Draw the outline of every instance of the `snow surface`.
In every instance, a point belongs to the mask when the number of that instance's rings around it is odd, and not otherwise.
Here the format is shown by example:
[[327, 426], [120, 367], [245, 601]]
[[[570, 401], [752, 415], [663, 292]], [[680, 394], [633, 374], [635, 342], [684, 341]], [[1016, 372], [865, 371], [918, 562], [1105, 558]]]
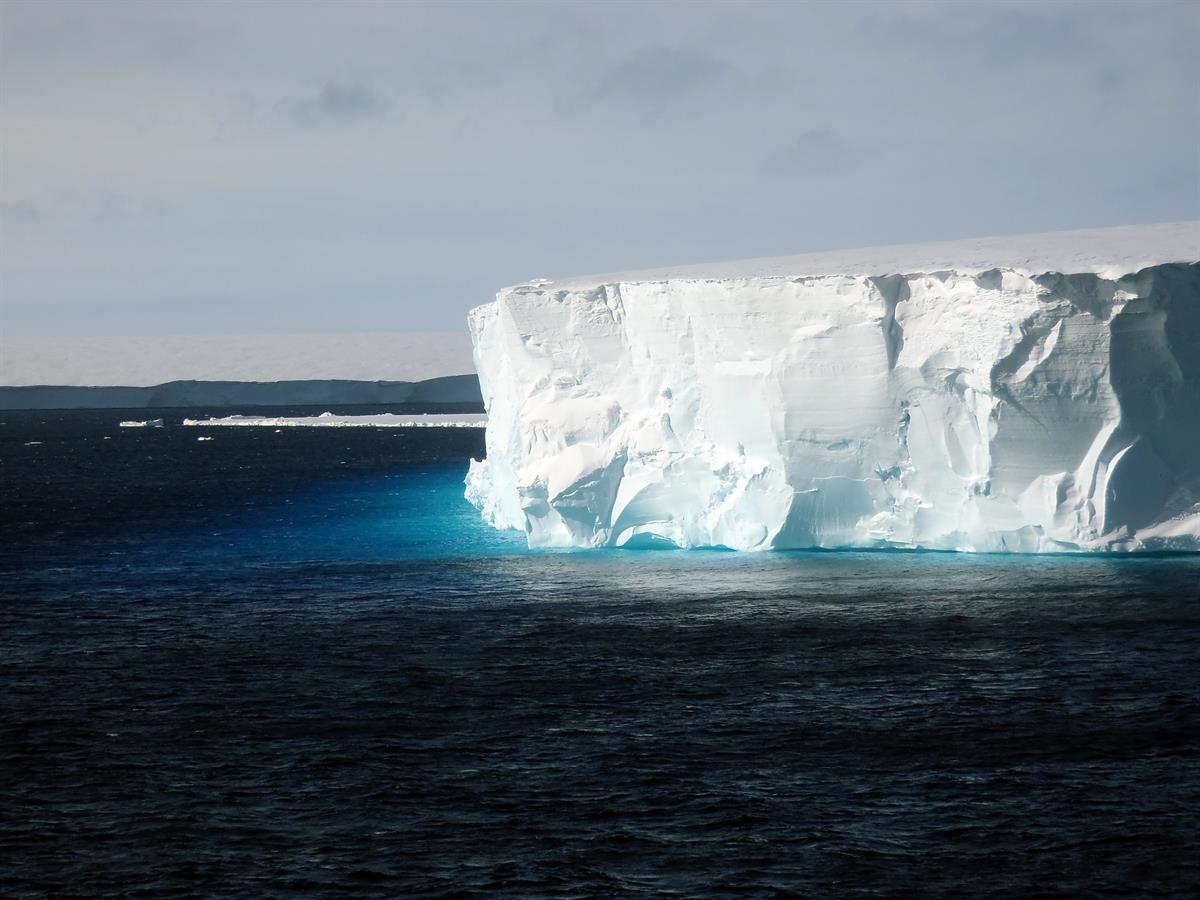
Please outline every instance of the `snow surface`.
[[1173, 223], [973, 239], [933, 243], [862, 248], [779, 257], [771, 257], [561, 279], [537, 279], [526, 284], [540, 289], [577, 290], [618, 283], [639, 283], [676, 280], [934, 273], [948, 270], [967, 275], [997, 269], [1033, 276], [1053, 272], [1075, 274], [1092, 273], [1110, 280], [1158, 264], [1195, 261], [1200, 251], [1200, 222]]
[[190, 336], [80, 337], [4, 339], [0, 349], [0, 384], [7, 386], [46, 385], [98, 386], [152, 386], [180, 380], [257, 382], [304, 380], [415, 381], [473, 372], [470, 338], [462, 332]]
[[462, 427], [481, 428], [486, 426], [486, 416], [482, 414], [435, 414], [413, 415], [388, 414], [353, 416], [342, 416], [327, 412], [312, 417], [259, 417], [240, 415], [202, 419], [184, 419], [182, 424], [186, 426], [308, 427]]
[[488, 413], [486, 461], [472, 463], [466, 494], [492, 524], [526, 530], [530, 546], [723, 546], [736, 549], [885, 546], [978, 551], [1200, 549], [1200, 222], [833, 253], [517, 285], [469, 315], [476, 361]]

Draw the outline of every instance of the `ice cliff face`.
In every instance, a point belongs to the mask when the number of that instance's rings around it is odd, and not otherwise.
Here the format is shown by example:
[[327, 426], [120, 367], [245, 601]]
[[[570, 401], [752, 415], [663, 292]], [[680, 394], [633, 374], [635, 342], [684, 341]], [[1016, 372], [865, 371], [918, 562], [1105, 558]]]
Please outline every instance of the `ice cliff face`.
[[1200, 222], [767, 260], [661, 272], [517, 285], [469, 317], [487, 413], [487, 459], [471, 466], [466, 494], [495, 526], [524, 529], [531, 546], [722, 546], [735, 549], [896, 546], [977, 551], [1200, 550]]

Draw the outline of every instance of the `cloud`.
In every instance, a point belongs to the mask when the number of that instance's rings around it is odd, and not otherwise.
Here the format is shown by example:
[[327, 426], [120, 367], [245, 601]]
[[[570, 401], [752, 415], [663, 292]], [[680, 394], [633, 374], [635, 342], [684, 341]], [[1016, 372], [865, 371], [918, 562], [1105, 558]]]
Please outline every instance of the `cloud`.
[[375, 116], [383, 112], [385, 105], [370, 87], [362, 83], [330, 81], [326, 83], [316, 95], [296, 101], [291, 108], [292, 119], [301, 125], [349, 124]]
[[171, 204], [161, 196], [125, 192], [106, 188], [82, 188], [69, 187], [58, 190], [36, 192], [28, 196], [10, 201], [0, 201], [0, 223], [11, 225], [39, 223], [51, 227], [62, 225], [73, 227], [132, 225], [148, 222], [158, 224], [176, 213]]
[[1108, 97], [1121, 91], [1129, 83], [1129, 72], [1114, 65], [1109, 64], [1100, 66], [1096, 71], [1095, 84], [1098, 91], [1102, 96]]
[[594, 84], [591, 97], [596, 100], [613, 99], [663, 105], [701, 93], [730, 82], [735, 73], [727, 63], [706, 53], [661, 46], [652, 46], [635, 51], [620, 62], [603, 71]]
[[1053, 6], [1039, 9], [1011, 4], [977, 4], [960, 7], [954, 15], [947, 15], [941, 6], [895, 6], [861, 20], [862, 32], [882, 45], [892, 47], [900, 46], [964, 58], [981, 67], [1011, 69], [1035, 63], [1065, 63], [1095, 52], [1094, 42], [1088, 28], [1088, 16]]
[[[9, 331], [148, 327], [134, 303], [161, 304], [162, 328], [194, 329], [206, 314], [212, 326], [305, 329], [357, 326], [461, 328], [467, 309], [502, 285], [531, 277], [869, 244], [1196, 217], [1200, 4], [1139, 1], [1086, 5], [995, 2], [721, 3], [393, 3], [311, 0], [299, 4], [0, 0], [2, 66], [0, 224], [7, 238], [0, 269]], [[60, 301], [99, 311], [83, 325], [62, 316]], [[349, 279], [358, 279], [352, 315], [329, 297], [347, 298]]]
[[817, 177], [839, 174], [856, 168], [860, 161], [859, 156], [849, 144], [836, 133], [828, 129], [811, 129], [803, 132], [772, 160], [769, 167], [773, 172], [782, 174], [786, 173]]
[[18, 202], [0, 202], [0, 222], [15, 224], [37, 221], [41, 216], [39, 208], [33, 202], [22, 201]]

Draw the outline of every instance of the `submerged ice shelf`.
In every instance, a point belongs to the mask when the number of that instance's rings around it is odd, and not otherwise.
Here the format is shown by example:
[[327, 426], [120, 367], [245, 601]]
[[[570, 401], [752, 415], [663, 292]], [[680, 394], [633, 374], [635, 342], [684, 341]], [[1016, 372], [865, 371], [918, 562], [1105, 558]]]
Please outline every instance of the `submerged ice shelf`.
[[465, 493], [492, 525], [526, 530], [530, 546], [722, 546], [735, 549], [884, 546], [975, 551], [1200, 550], [1200, 222], [832, 253], [516, 285], [469, 315], [476, 362], [487, 410], [486, 459], [472, 464]]

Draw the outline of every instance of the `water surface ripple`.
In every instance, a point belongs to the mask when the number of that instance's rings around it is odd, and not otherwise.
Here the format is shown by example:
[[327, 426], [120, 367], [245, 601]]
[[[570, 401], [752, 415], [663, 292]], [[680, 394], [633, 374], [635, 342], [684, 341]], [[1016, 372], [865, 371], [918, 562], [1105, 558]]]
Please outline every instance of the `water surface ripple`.
[[117, 432], [118, 414], [1, 414], [5, 537], [0, 553], [0, 892], [7, 896], [715, 896], [1194, 895], [1200, 885], [1200, 560], [1188, 557], [1013, 558], [894, 553], [527, 553], [518, 539], [486, 530], [461, 499], [460, 480], [480, 434], [229, 430], [203, 443], [187, 428]]

